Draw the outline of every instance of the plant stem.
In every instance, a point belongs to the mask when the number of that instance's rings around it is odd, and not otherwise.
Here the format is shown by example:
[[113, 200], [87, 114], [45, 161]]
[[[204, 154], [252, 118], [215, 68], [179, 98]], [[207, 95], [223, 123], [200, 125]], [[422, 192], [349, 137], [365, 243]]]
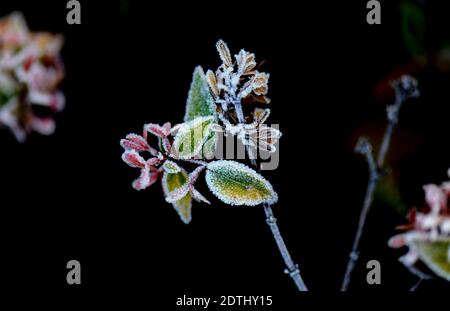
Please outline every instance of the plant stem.
[[266, 217], [266, 221], [270, 228], [273, 236], [275, 240], [281, 255], [284, 261], [286, 266], [285, 273], [289, 274], [295, 283], [299, 291], [308, 291], [308, 290], [301, 276], [300, 271], [297, 264], [294, 263], [282, 237], [271, 207], [269, 204], [263, 204]]
[[409, 291], [416, 291], [417, 289], [420, 285], [424, 279], [423, 278], [419, 278], [419, 279], [416, 284], [409, 289]]
[[366, 139], [362, 138], [359, 142], [357, 146], [358, 152], [364, 154], [369, 165], [369, 180], [366, 193], [364, 200], [363, 205], [359, 219], [358, 226], [352, 249], [350, 253], [349, 258], [342, 286], [340, 291], [347, 291], [351, 278], [351, 274], [354, 268], [359, 256], [359, 246], [363, 231], [367, 216], [373, 201], [374, 193], [379, 179], [379, 175], [377, 167], [374, 159], [370, 142]]
[[[293, 280], [297, 287], [299, 291], [308, 291], [308, 290], [301, 276], [300, 271], [297, 264], [294, 263], [285, 243], [278, 226], [275, 218], [270, 204], [264, 203], [263, 205], [266, 217], [266, 221], [271, 230], [273, 236], [286, 266], [285, 273], [289, 275]], [[236, 102], [234, 105], [237, 114], [239, 123], [245, 124], [245, 122], [241, 104]], [[252, 152], [245, 145], [246, 152], [249, 156], [252, 165], [259, 173], [259, 169], [255, 159]]]
[[351, 251], [349, 255], [349, 259], [341, 288], [341, 291], [347, 291], [351, 280], [351, 276], [359, 256], [359, 247], [362, 235], [368, 214], [373, 201], [374, 195], [380, 176], [380, 170], [383, 168], [386, 156], [389, 149], [393, 132], [398, 122], [398, 117], [401, 106], [406, 99], [414, 97], [418, 97], [419, 93], [417, 86], [417, 81], [411, 77], [407, 76], [403, 76], [399, 80], [394, 82], [393, 86], [395, 93], [395, 104], [387, 106], [387, 114], [388, 122], [378, 154], [376, 162], [372, 151], [372, 147], [367, 138], [360, 138], [355, 149], [359, 153], [365, 155], [369, 169], [369, 180], [358, 224], [357, 230]]

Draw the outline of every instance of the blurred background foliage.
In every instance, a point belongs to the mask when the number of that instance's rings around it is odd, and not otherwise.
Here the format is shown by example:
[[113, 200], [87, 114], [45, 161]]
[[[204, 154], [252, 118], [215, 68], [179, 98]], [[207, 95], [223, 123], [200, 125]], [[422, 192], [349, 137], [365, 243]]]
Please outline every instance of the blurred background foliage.
[[[375, 197], [378, 202], [391, 207], [402, 216], [414, 205], [420, 205], [423, 200], [421, 188], [422, 183], [440, 182], [437, 176], [445, 176], [445, 172], [450, 164], [450, 160], [441, 159], [448, 154], [448, 148], [444, 146], [439, 147], [438, 144], [447, 125], [438, 120], [449, 111], [448, 100], [450, 96], [447, 84], [450, 79], [450, 21], [444, 1], [420, 0], [403, 0], [391, 2], [392, 16], [389, 20], [390, 39], [385, 39], [385, 47], [397, 51], [391, 55], [398, 58], [387, 72], [380, 75], [375, 84], [372, 93], [375, 104], [380, 106], [367, 118], [356, 126], [350, 136], [348, 151], [360, 135], [369, 136], [377, 151], [387, 122], [383, 109], [394, 100], [390, 82], [404, 74], [409, 74], [418, 78], [421, 91], [421, 98], [403, 106], [400, 115], [400, 123], [395, 132], [387, 162], [388, 174], [384, 175], [376, 192]], [[368, 108], [373, 112], [372, 103]], [[411, 179], [414, 171], [417, 175]]]

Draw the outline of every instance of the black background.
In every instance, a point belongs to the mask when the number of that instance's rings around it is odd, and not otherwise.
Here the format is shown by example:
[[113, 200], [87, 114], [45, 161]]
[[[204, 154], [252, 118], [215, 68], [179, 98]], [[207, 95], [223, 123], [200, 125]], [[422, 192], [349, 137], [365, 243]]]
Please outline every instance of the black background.
[[[67, 99], [67, 109], [57, 116], [57, 133], [49, 138], [33, 134], [25, 144], [19, 145], [7, 130], [1, 131], [2, 151], [0, 156], [2, 253], [4, 282], [12, 289], [44, 289], [48, 293], [62, 293], [68, 297], [131, 292], [142, 297], [147, 304], [160, 302], [165, 309], [172, 309], [176, 297], [185, 295], [275, 295], [275, 305], [331, 301], [347, 303], [367, 294], [405, 292], [417, 281], [397, 260], [402, 253], [387, 248], [387, 239], [395, 233], [395, 226], [404, 222], [404, 216], [381, 204], [375, 204], [366, 227], [360, 264], [355, 271], [350, 295], [337, 294], [354, 234], [367, 180], [366, 164], [352, 150], [361, 124], [373, 124], [370, 134], [375, 139], [382, 134], [385, 102], [373, 99], [374, 86], [389, 73], [410, 61], [400, 37], [398, 1], [382, 1], [382, 25], [370, 26], [366, 24], [366, 1], [327, 2], [303, 1], [298, 4], [275, 2], [160, 4], [117, 0], [105, 2], [82, 1], [82, 25], [66, 25], [66, 1], [10, 1], [1, 5], [0, 16], [15, 10], [23, 11], [31, 29], [64, 33], [66, 41], [63, 52], [67, 73], [63, 86]], [[216, 68], [219, 62], [214, 45], [219, 38], [224, 39], [235, 54], [242, 48], [256, 53], [257, 60], [266, 60], [263, 70], [271, 74], [269, 94], [272, 100], [272, 123], [280, 123], [283, 134], [280, 149], [281, 163], [278, 170], [266, 174], [281, 198], [274, 211], [293, 258], [299, 263], [304, 280], [313, 293], [308, 296], [297, 294], [292, 282], [283, 272], [284, 266], [265, 222], [262, 208], [228, 208], [213, 198], [213, 207], [194, 204], [192, 224], [185, 226], [170, 205], [165, 202], [158, 184], [143, 192], [134, 191], [130, 184], [139, 172], [122, 163], [119, 140], [130, 132], [140, 132], [144, 123], [181, 122], [193, 68], [200, 63], [205, 68]], [[403, 173], [400, 185], [405, 201], [411, 206], [423, 203], [422, 184], [444, 180], [450, 163], [448, 143], [449, 77], [428, 69], [418, 75], [423, 96], [402, 110], [401, 125], [419, 141], [398, 166]], [[445, 13], [435, 0], [430, 6], [431, 38], [445, 36]], [[66, 262], [71, 259], [80, 260], [82, 268], [82, 286], [66, 285]], [[378, 259], [382, 266], [382, 285], [367, 286], [365, 261]], [[422, 285], [418, 294], [448, 291], [448, 284], [435, 280]], [[395, 297], [402, 303], [414, 299], [407, 294]], [[392, 154], [401, 140], [394, 137]]]

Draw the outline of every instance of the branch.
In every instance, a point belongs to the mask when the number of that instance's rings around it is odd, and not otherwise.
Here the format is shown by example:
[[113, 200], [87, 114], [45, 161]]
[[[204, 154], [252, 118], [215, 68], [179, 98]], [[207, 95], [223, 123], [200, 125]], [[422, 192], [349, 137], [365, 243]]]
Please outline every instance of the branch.
[[369, 170], [369, 180], [358, 224], [357, 230], [351, 251], [349, 255], [349, 259], [341, 288], [341, 291], [347, 291], [351, 280], [351, 276], [359, 256], [359, 247], [367, 216], [370, 210], [373, 200], [374, 195], [380, 176], [379, 172], [383, 169], [386, 156], [389, 149], [393, 132], [398, 122], [399, 112], [402, 105], [407, 99], [420, 96], [417, 86], [417, 81], [413, 78], [409, 76], [403, 76], [392, 84], [395, 92], [395, 104], [387, 106], [387, 116], [388, 122], [378, 154], [376, 162], [372, 151], [372, 147], [368, 139], [363, 137], [359, 139], [355, 149], [356, 152], [365, 155]]
[[[270, 228], [273, 236], [286, 266], [285, 273], [289, 275], [293, 280], [297, 287], [299, 291], [308, 291], [308, 290], [301, 276], [300, 271], [297, 264], [295, 264], [287, 248], [283, 238], [281, 234], [275, 218], [270, 204], [265, 203], [263, 205], [266, 217], [266, 221]], [[245, 124], [245, 121], [243, 115], [242, 107], [240, 103], [235, 103], [234, 106], [236, 110], [236, 114], [238, 118], [239, 123]], [[252, 165], [259, 173], [259, 169], [254, 156], [250, 149], [245, 145], [246, 152], [249, 156]]]

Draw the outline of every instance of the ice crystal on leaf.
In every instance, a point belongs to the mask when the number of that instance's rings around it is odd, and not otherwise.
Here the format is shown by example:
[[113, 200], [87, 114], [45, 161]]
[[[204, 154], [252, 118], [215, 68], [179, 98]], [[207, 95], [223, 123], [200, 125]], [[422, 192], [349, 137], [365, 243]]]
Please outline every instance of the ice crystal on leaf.
[[211, 134], [210, 132], [209, 136], [203, 145], [200, 157], [203, 159], [210, 160], [214, 158], [216, 149], [217, 148], [218, 140], [219, 137], [217, 132], [216, 132], [211, 129]]
[[210, 136], [211, 132], [211, 126], [214, 121], [214, 117], [198, 117], [193, 120], [186, 123], [182, 124], [177, 133], [174, 140], [173, 147], [173, 151], [174, 156], [180, 159], [187, 159], [192, 158], [200, 153], [203, 147], [203, 146]]
[[132, 184], [133, 188], [137, 190], [142, 190], [150, 186], [157, 180], [158, 176], [158, 171], [154, 166], [160, 163], [158, 158], [152, 158], [146, 161], [143, 157], [139, 155], [139, 153], [134, 150], [128, 150], [123, 153], [122, 157], [123, 161], [129, 165], [129, 166], [141, 169], [141, 173], [139, 177]]
[[207, 167], [206, 178], [207, 185], [213, 194], [222, 201], [227, 204], [239, 206], [241, 205], [254, 206], [263, 203], [267, 203], [272, 204], [276, 202], [278, 198], [270, 183], [259, 174], [245, 165], [237, 162], [231, 161], [222, 160], [209, 163]]
[[163, 167], [164, 171], [171, 174], [175, 174], [181, 171], [181, 169], [175, 162], [168, 160], [166, 160], [163, 165]]
[[426, 203], [426, 206], [419, 210], [412, 210], [409, 215], [409, 225], [399, 227], [408, 231], [392, 237], [389, 241], [389, 246], [396, 248], [407, 246], [409, 249], [408, 253], [400, 258], [400, 261], [413, 272], [419, 271], [415, 265], [419, 262], [423, 262], [434, 274], [450, 282], [450, 209], [448, 204], [450, 196], [450, 182], [444, 182], [442, 185], [436, 185], [432, 184], [424, 186]]
[[[64, 95], [57, 89], [64, 76], [64, 68], [60, 54], [64, 37], [43, 32], [30, 32], [23, 16], [19, 13], [14, 13], [0, 20], [0, 124], [10, 129], [19, 142], [23, 142], [31, 131], [35, 131], [43, 135], [51, 135], [55, 129], [55, 123], [52, 117], [54, 113], [63, 110], [65, 103]], [[46, 113], [36, 115], [34, 107], [43, 107]]]
[[[222, 65], [215, 72], [208, 70], [206, 74], [208, 83], [216, 103], [221, 106], [222, 110], [226, 112], [237, 104], [253, 102], [266, 103], [271, 101], [265, 96], [268, 91], [268, 86], [269, 74], [261, 72], [255, 69], [256, 63], [254, 54], [241, 50], [235, 57], [234, 63], [228, 47], [222, 40], [219, 40], [216, 46], [220, 57], [222, 61]], [[235, 113], [239, 113], [236, 109]]]
[[182, 198], [189, 193], [196, 201], [205, 203], [210, 204], [210, 203], [199, 191], [194, 188], [194, 184], [198, 177], [201, 171], [206, 167], [200, 166], [191, 173], [188, 176], [184, 184], [170, 192], [166, 193], [166, 201], [170, 203], [176, 202]]
[[[164, 193], [167, 196], [174, 191], [175, 191], [187, 183], [188, 179], [187, 173], [184, 170], [174, 174], [164, 172], [162, 179], [162, 182]], [[179, 215], [182, 221], [187, 224], [191, 221], [192, 217], [191, 215], [192, 205], [192, 199], [190, 194], [186, 192], [186, 195], [178, 200], [171, 203]]]
[[266, 109], [260, 112], [261, 109], [255, 109], [254, 118], [254, 122], [247, 124], [240, 124], [234, 125], [224, 118], [221, 119], [225, 127], [225, 132], [228, 134], [235, 135], [244, 145], [272, 153], [276, 151], [276, 145], [283, 134], [277, 129], [263, 124], [270, 114], [270, 109]]
[[163, 188], [167, 203], [171, 203], [178, 213], [182, 221], [187, 224], [191, 221], [192, 198], [200, 202], [210, 203], [199, 191], [195, 189], [193, 185], [197, 179], [200, 173], [205, 167], [199, 167], [190, 174], [188, 175], [186, 171], [183, 169], [176, 173], [164, 172], [162, 180]]
[[216, 105], [214, 99], [211, 94], [205, 75], [201, 66], [197, 66], [194, 71], [191, 85], [188, 96], [184, 121], [187, 122], [201, 116], [211, 116], [216, 115]]
[[225, 67], [229, 67], [233, 66], [233, 62], [232, 60], [230, 51], [227, 45], [223, 40], [219, 40], [216, 44], [216, 47], [220, 57]]

